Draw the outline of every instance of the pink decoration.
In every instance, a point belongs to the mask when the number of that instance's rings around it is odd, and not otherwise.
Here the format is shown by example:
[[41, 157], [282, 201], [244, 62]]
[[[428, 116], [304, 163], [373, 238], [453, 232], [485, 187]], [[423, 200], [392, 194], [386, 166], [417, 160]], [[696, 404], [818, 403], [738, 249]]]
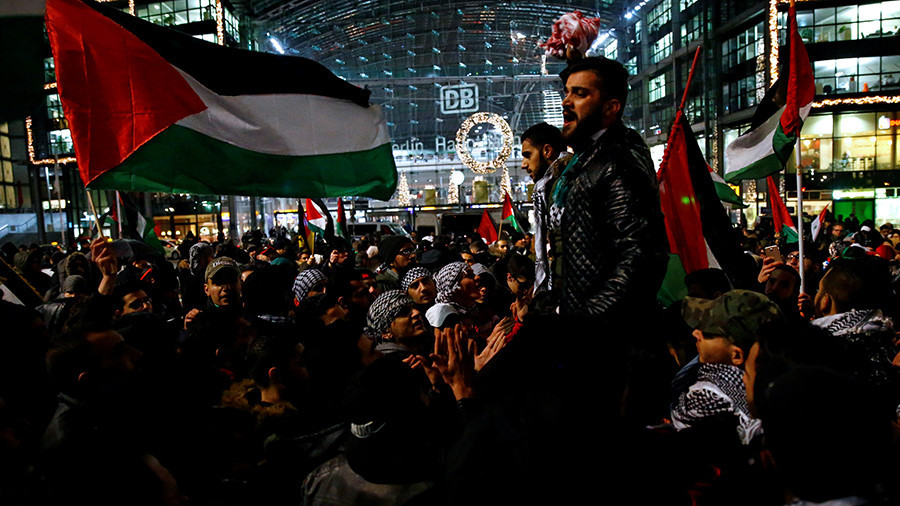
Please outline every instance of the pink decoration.
[[570, 45], [584, 54], [597, 37], [601, 18], [587, 18], [578, 10], [562, 16], [553, 24], [551, 38], [545, 42], [539, 43], [538, 46], [546, 50], [546, 54], [562, 59], [566, 59], [566, 46]]

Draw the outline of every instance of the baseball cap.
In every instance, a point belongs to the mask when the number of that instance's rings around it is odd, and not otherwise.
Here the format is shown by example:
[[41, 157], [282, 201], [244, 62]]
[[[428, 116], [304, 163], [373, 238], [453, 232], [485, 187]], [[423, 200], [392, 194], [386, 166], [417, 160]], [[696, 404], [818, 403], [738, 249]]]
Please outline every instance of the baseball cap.
[[228, 257], [220, 257], [211, 261], [206, 270], [205, 275], [205, 280], [208, 280], [224, 269], [231, 271], [239, 278], [240, 276], [240, 270], [237, 263], [232, 259]]
[[458, 314], [457, 310], [452, 305], [443, 303], [439, 303], [428, 309], [426, 313], [426, 319], [433, 328], [438, 328], [442, 327], [449, 316]]
[[783, 320], [783, 316], [778, 306], [761, 293], [747, 290], [732, 290], [713, 300], [691, 297], [685, 297], [682, 308], [682, 315], [686, 323], [693, 328], [709, 334], [727, 337], [740, 347], [750, 346], [755, 341], [761, 327], [767, 323]]

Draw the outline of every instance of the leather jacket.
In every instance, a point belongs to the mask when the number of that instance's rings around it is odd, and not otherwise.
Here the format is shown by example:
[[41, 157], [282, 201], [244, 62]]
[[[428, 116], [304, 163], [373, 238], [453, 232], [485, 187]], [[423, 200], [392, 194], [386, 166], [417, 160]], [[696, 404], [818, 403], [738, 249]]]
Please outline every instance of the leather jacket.
[[562, 262], [563, 285], [560, 310], [562, 314], [576, 314], [592, 316], [631, 314], [654, 307], [656, 295], [665, 274], [668, 258], [668, 242], [659, 197], [658, 184], [649, 150], [637, 132], [619, 123], [612, 126], [586, 151], [579, 153], [566, 198], [561, 230], [564, 247]]

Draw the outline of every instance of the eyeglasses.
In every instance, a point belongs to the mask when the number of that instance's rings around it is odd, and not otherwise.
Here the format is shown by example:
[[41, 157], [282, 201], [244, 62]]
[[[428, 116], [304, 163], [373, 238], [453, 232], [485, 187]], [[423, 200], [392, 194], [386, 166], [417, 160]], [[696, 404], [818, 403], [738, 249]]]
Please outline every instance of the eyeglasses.
[[409, 256], [415, 253], [415, 248], [406, 248], [404, 249], [399, 251], [398, 254], [404, 256]]
[[148, 305], [148, 306], [152, 304], [150, 297], [146, 297], [142, 299], [137, 299], [128, 304], [128, 307], [133, 310], [141, 309], [144, 305]]
[[799, 259], [799, 253], [792, 253], [788, 255], [787, 258], [789, 260]]

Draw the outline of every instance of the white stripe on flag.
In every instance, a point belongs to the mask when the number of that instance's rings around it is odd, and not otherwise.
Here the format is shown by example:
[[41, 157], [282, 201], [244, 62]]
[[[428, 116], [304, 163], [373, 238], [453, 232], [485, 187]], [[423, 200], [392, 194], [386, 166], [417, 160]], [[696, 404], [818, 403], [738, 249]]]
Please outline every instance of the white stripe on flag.
[[208, 89], [184, 71], [177, 69], [207, 106], [206, 110], [178, 121], [177, 124], [247, 150], [268, 154], [292, 156], [310, 156], [365, 151], [390, 142], [390, 136], [380, 106], [362, 107], [350, 101], [314, 95], [288, 94], [221, 96]]
[[778, 111], [755, 129], [748, 132], [741, 136], [726, 147], [727, 169], [725, 176], [727, 180], [729, 175], [738, 171], [766, 157], [774, 154], [773, 141], [774, 134], [779, 125], [781, 116], [785, 109], [783, 105]]

